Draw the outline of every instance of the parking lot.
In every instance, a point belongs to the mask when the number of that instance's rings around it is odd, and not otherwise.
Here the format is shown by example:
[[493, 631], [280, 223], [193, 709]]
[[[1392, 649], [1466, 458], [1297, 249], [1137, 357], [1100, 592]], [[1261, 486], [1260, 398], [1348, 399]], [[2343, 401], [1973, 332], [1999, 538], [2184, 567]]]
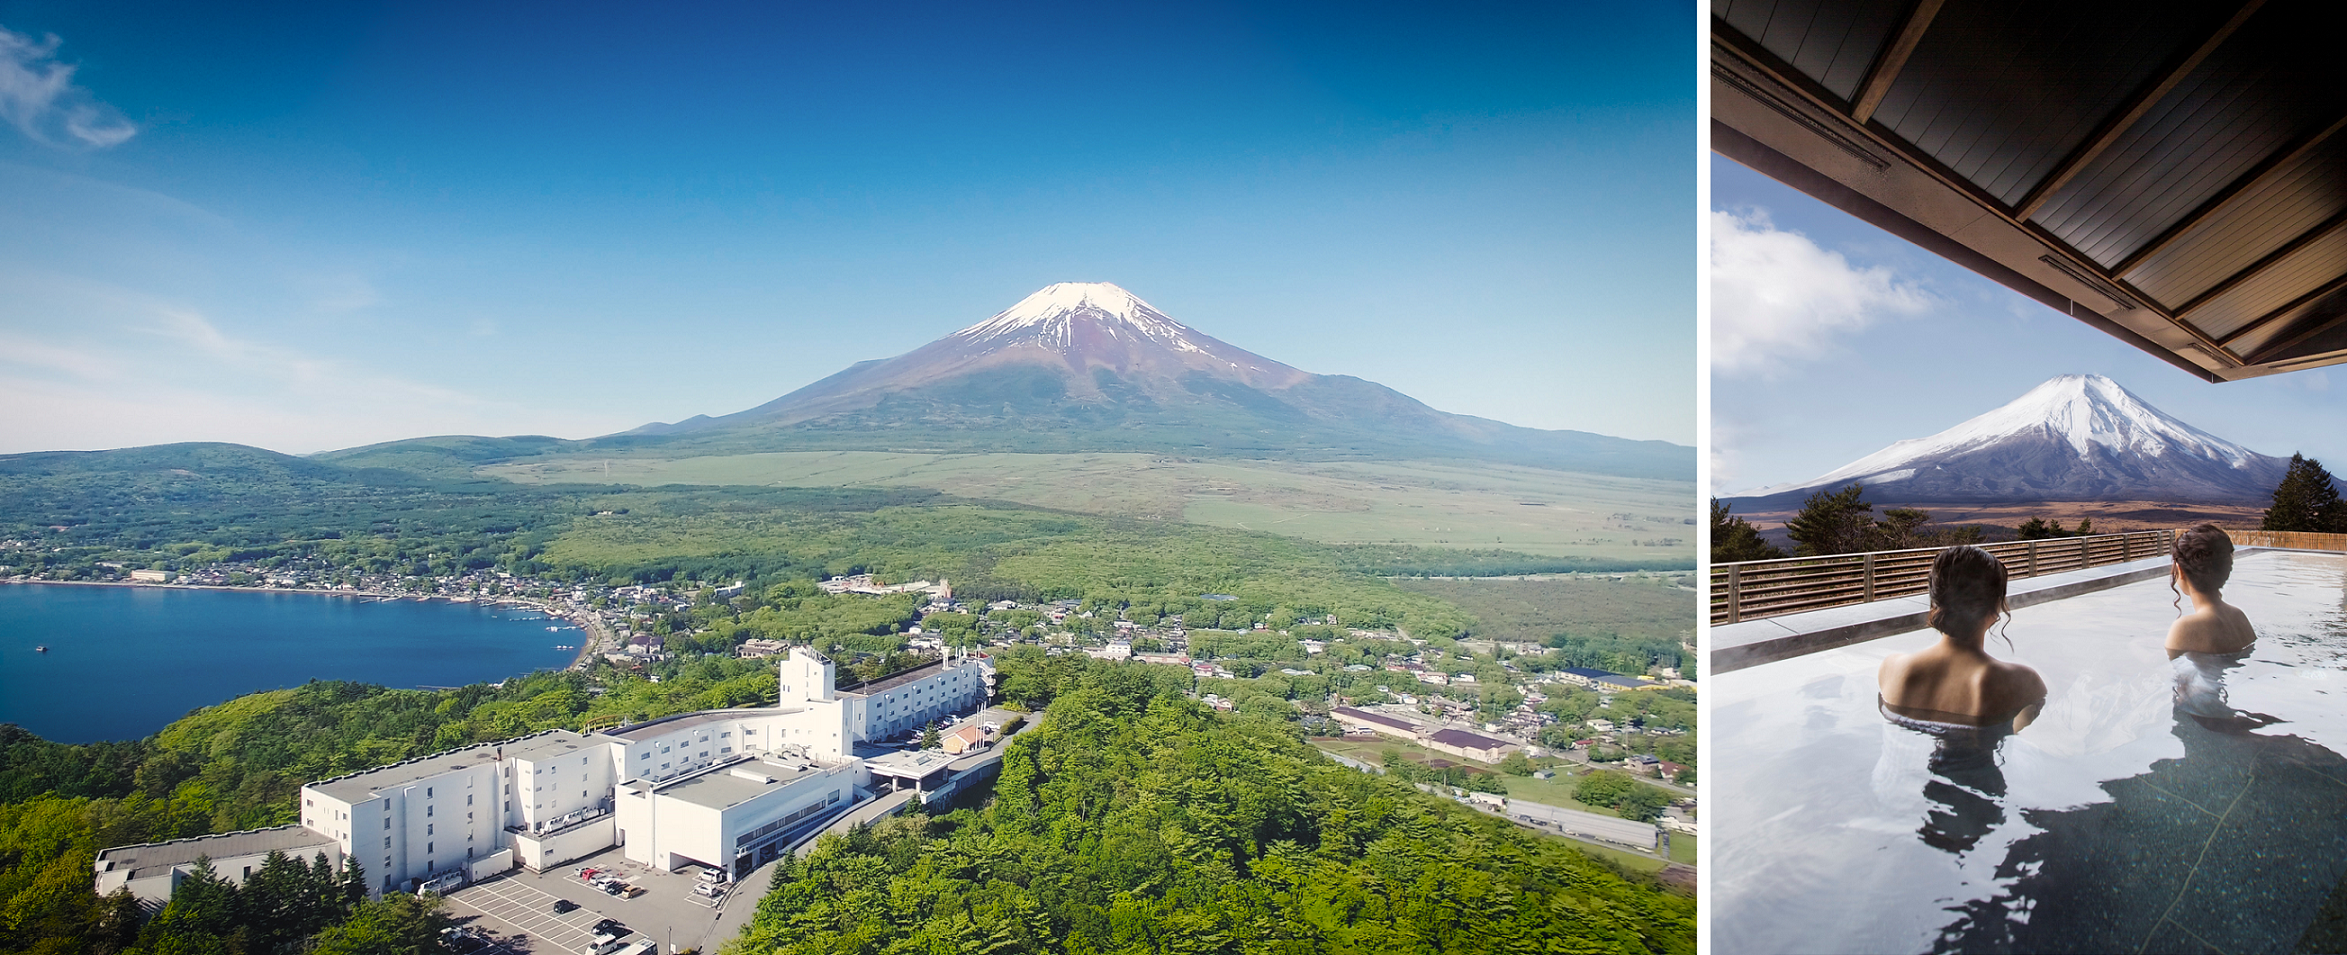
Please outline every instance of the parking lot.
[[[488, 929], [502, 944], [502, 951], [532, 955], [571, 955], [581, 950], [591, 938], [591, 926], [606, 916], [626, 925], [641, 937], [661, 943], [663, 952], [672, 938], [679, 947], [697, 945], [711, 951], [725, 939], [711, 937], [721, 914], [691, 892], [696, 880], [692, 872], [666, 873], [629, 861], [615, 848], [539, 873], [520, 870], [449, 893], [450, 911], [460, 924]], [[610, 870], [645, 891], [635, 898], [612, 896], [578, 879], [577, 872], [586, 867]], [[580, 905], [578, 909], [558, 915], [552, 911], [558, 897]], [[760, 892], [750, 892], [746, 902], [733, 903], [752, 910]], [[739, 924], [729, 924], [729, 930], [739, 932]]]
[[592, 937], [591, 925], [604, 916], [583, 906], [564, 915], [553, 914], [556, 897], [521, 882], [502, 878], [466, 887], [448, 896], [450, 913], [460, 924], [487, 928], [509, 951], [539, 953], [575, 953], [584, 948]]

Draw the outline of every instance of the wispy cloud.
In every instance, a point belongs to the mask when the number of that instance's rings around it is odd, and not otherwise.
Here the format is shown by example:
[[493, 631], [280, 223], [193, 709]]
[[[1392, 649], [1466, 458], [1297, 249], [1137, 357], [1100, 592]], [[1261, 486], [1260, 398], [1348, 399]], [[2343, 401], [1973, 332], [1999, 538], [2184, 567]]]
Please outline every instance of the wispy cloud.
[[71, 81], [77, 68], [55, 59], [61, 40], [53, 34], [39, 40], [0, 27], [0, 117], [37, 142], [64, 147], [105, 148], [120, 144], [136, 135], [137, 128], [114, 109]]
[[1824, 249], [1800, 233], [1777, 230], [1763, 211], [1742, 212], [1714, 211], [1711, 253], [1712, 309], [1712, 364], [1716, 372], [1769, 374], [1789, 362], [1811, 360], [1829, 352], [1835, 338], [1862, 329], [1883, 317], [1919, 314], [1934, 303], [1931, 295], [1882, 267], [1855, 268], [1842, 254]]

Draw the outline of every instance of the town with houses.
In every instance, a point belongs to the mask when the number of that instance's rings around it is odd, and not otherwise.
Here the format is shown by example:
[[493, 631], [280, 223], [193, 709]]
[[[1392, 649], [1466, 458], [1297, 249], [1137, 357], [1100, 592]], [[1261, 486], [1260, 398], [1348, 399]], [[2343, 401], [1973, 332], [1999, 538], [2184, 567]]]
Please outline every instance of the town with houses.
[[[859, 574], [816, 582], [834, 597], [920, 595], [920, 609], [899, 636], [901, 649], [926, 663], [852, 692], [840, 691], [824, 654], [789, 641], [750, 636], [732, 647], [734, 657], [776, 662], [782, 701], [773, 708], [697, 713], [583, 735], [558, 731], [500, 745], [476, 746], [305, 788], [304, 823], [273, 835], [227, 837], [275, 849], [280, 841], [369, 859], [382, 891], [460, 883], [499, 867], [550, 868], [607, 849], [664, 872], [694, 866], [731, 880], [885, 796], [961, 785], [1009, 713], [990, 709], [993, 672], [986, 654], [1021, 644], [1103, 660], [1184, 667], [1193, 675], [1193, 694], [1206, 706], [1294, 720], [1342, 761], [1373, 772], [1383, 767], [1337, 754], [1342, 741], [1388, 744], [1496, 779], [1501, 766], [1527, 767], [1526, 786], [1603, 767], [1644, 777], [1671, 800], [1656, 820], [1575, 823], [1588, 807], [1552, 807], [1521, 796], [1421, 784], [1548, 832], [1654, 852], [1656, 841], [1697, 832], [1691, 701], [1695, 683], [1666, 668], [1638, 675], [1555, 663], [1538, 644], [1438, 639], [1346, 627], [1331, 618], [1255, 624], [1251, 631], [1189, 630], [1177, 614], [1143, 624], [1082, 600], [962, 602], [946, 580], [886, 583]], [[361, 574], [293, 559], [265, 567], [225, 563], [179, 572], [110, 566], [102, 571], [118, 583], [340, 593], [358, 599], [497, 603], [540, 611], [581, 631], [576, 670], [603, 664], [658, 675], [695, 607], [742, 597], [742, 582], [588, 586], [493, 571], [433, 578]], [[128, 884], [142, 896], [165, 899], [198, 850], [125, 847], [100, 856], [99, 889]], [[488, 817], [468, 810], [463, 855], [433, 834], [434, 791], [496, 792]], [[543, 802], [529, 794], [531, 772], [583, 773], [584, 788], [551, 789]], [[947, 721], [940, 752], [906, 751], [909, 738]], [[883, 712], [853, 701], [903, 685], [912, 695]], [[240, 848], [197, 846], [212, 859]]]

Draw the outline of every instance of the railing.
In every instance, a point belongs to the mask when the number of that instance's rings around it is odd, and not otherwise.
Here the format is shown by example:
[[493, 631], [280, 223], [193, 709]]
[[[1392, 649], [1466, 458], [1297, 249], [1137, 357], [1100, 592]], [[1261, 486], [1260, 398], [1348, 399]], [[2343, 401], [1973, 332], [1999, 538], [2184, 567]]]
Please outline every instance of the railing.
[[[1925, 593], [1929, 568], [1941, 548], [1920, 549], [1716, 564], [1710, 570], [1710, 621], [1717, 625]], [[1981, 546], [2006, 564], [2009, 579], [2033, 577], [2169, 554], [2174, 532], [2163, 530], [2083, 537], [2004, 542]], [[2251, 544], [2235, 534], [2236, 544]]]
[[2258, 546], [2291, 549], [2333, 551], [2347, 551], [2347, 534], [2335, 533], [2246, 530], [2228, 529], [2227, 533], [2237, 546]]

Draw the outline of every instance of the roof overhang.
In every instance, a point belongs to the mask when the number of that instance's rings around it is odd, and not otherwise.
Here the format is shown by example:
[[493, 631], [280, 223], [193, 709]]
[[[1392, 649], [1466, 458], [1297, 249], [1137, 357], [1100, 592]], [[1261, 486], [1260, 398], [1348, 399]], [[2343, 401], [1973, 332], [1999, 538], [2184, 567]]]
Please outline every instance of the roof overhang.
[[2213, 382], [2347, 363], [2347, 85], [2321, 68], [2337, 61], [2324, 7], [2302, 2], [2035, 5], [2005, 0], [1713, 0], [1711, 71], [1713, 150]]

